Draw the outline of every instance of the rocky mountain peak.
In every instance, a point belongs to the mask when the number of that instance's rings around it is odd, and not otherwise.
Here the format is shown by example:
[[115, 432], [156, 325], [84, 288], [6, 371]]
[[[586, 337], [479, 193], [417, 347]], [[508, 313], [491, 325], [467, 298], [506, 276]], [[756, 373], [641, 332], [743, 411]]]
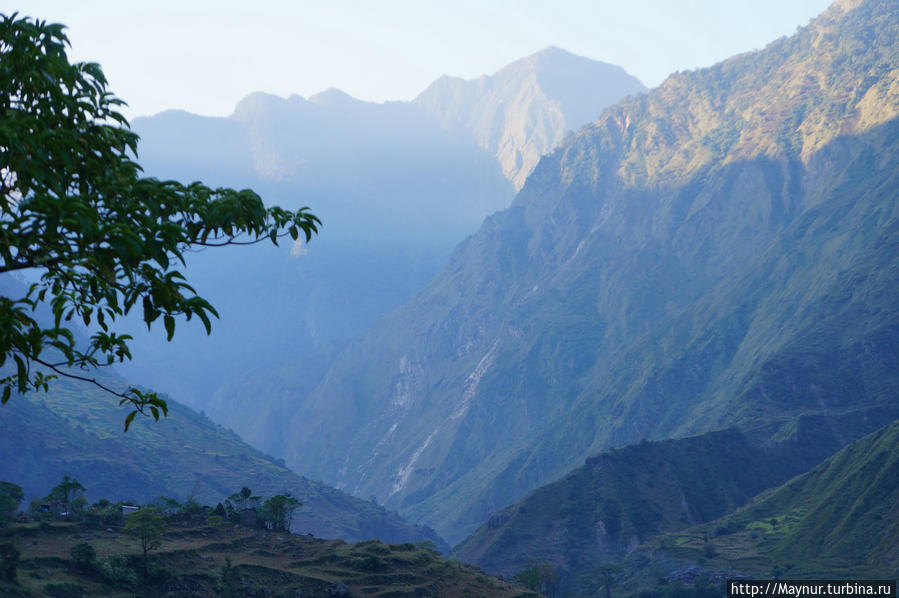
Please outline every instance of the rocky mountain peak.
[[645, 89], [642, 83], [619, 67], [575, 55], [557, 47], [551, 46], [510, 64], [493, 74], [467, 81], [454, 77], [441, 77], [413, 101], [448, 129], [468, 132], [482, 148], [496, 156], [505, 174], [519, 190], [540, 159], [558, 145], [566, 134], [597, 118], [604, 108], [628, 95], [641, 92]]

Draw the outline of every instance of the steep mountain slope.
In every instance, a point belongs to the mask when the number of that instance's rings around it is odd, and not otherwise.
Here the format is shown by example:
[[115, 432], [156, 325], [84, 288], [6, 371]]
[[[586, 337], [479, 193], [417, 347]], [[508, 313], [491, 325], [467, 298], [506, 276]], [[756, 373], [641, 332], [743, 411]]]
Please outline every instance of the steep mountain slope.
[[895, 422], [849, 445], [809, 472], [757, 497], [748, 505], [721, 519], [662, 538], [634, 554], [634, 562], [642, 556], [653, 555], [649, 565], [645, 561], [640, 570], [656, 568], [659, 573], [685, 567], [700, 561], [709, 569], [750, 574], [767, 574], [773, 570], [788, 571], [791, 578], [807, 576], [891, 578], [899, 566], [899, 422]]
[[460, 246], [443, 272], [410, 303], [379, 321], [365, 337], [345, 350], [291, 422], [297, 433], [285, 458], [294, 466], [362, 496], [374, 495], [413, 519], [433, 525], [451, 541], [460, 540], [494, 510], [574, 468], [592, 453], [648, 438], [667, 438], [738, 424], [758, 443], [812, 439], [801, 448], [808, 467], [858, 436], [897, 417], [899, 306], [899, 204], [896, 200], [899, 97], [899, 7], [891, 1], [840, 2], [795, 35], [707, 69], [673, 75], [658, 89], [615, 106], [540, 163], [510, 208], [487, 219], [479, 232]]
[[[22, 485], [28, 499], [43, 496], [67, 474], [86, 486], [88, 498], [149, 502], [164, 494], [184, 501], [191, 497], [204, 504], [216, 504], [246, 485], [265, 497], [289, 491], [304, 504], [294, 519], [293, 531], [329, 538], [339, 537], [353, 541], [374, 538], [397, 542], [431, 540], [445, 546], [432, 531], [411, 526], [393, 513], [317, 482], [301, 478], [270, 457], [246, 445], [237, 436], [171, 399], [169, 416], [156, 423], [138, 418], [127, 433], [121, 432], [125, 413], [115, 398], [83, 383], [55, 380], [49, 393], [13, 397], [0, 410], [0, 450], [4, 456], [0, 465], [0, 479]], [[121, 387], [124, 381], [100, 375], [102, 382]]]
[[555, 47], [550, 47], [515, 62], [492, 75], [466, 81], [455, 77], [444, 76], [433, 83], [414, 101], [449, 130], [468, 132], [480, 146], [496, 157], [506, 175], [519, 190], [541, 157], [557, 147], [565, 135], [596, 119], [603, 109], [624, 97], [646, 91], [642, 83], [619, 67], [574, 55]]
[[605, 452], [588, 459], [584, 465], [557, 481], [534, 490], [520, 501], [492, 514], [486, 523], [453, 550], [453, 557], [508, 577], [535, 563], [549, 563], [567, 576], [588, 571], [603, 561], [619, 559], [653, 536], [715, 519], [737, 508], [765, 489], [782, 483], [797, 473], [797, 466], [790, 458], [790, 451], [761, 450], [751, 445], [739, 431], [731, 429], [683, 439], [641, 443]]
[[[332, 88], [308, 99], [295, 96], [285, 99], [259, 93], [244, 98], [230, 118], [206, 118], [175, 111], [134, 121], [135, 130], [141, 135], [140, 160], [150, 175], [256, 189], [270, 203], [296, 207], [309, 204], [325, 224], [320, 236], [307, 246], [296, 245], [291, 252], [265, 247], [193, 254], [188, 265], [189, 277], [223, 314], [211, 343], [198, 327], [180, 332], [171, 345], [141, 332], [142, 322], [133, 322], [137, 359], [124, 375], [205, 410], [216, 421], [234, 429], [255, 446], [283, 455], [285, 426], [295, 406], [323, 375], [334, 356], [380, 314], [399, 306], [427, 283], [445, 262], [455, 245], [476, 230], [485, 216], [510, 204], [514, 186], [505, 178], [492, 149], [478, 146], [471, 130], [448, 127], [426, 108], [440, 108], [449, 99], [432, 89], [416, 102], [366, 103]], [[486, 111], [494, 103], [506, 115], [516, 105], [515, 138], [505, 141], [508, 151], [521, 151], [533, 158], [554, 146], [566, 130], [597, 116], [604, 105], [632, 91], [618, 80], [631, 81], [620, 69], [551, 49], [515, 64], [490, 79], [499, 82], [472, 95]]]

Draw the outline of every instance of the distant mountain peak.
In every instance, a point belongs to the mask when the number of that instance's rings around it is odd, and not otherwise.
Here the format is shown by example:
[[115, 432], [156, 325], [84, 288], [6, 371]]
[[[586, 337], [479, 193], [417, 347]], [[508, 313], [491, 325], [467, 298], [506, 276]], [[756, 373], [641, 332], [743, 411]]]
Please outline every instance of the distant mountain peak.
[[363, 101], [358, 99], [335, 87], [331, 87], [310, 97], [308, 101], [314, 104], [327, 107], [336, 107], [364, 103]]
[[548, 45], [540, 50], [522, 59], [522, 61], [537, 60], [575, 59], [596, 62], [601, 62], [571, 52], [563, 48], [552, 45]]
[[572, 53], [563, 48], [550, 44], [545, 47], [539, 51], [534, 54], [549, 54], [558, 53], [570, 55], [574, 55]]
[[831, 5], [827, 11], [831, 11], [835, 9], [839, 9], [843, 11], [843, 12], [847, 12], [856, 8], [862, 4], [866, 0], [835, 0]]
[[[241, 121], [258, 114], [269, 112], [281, 108], [288, 100], [280, 96], [265, 92], [257, 91], [249, 94], [239, 101], [232, 114], [231, 118]], [[289, 100], [294, 100], [296, 96], [292, 96]]]
[[443, 128], [450, 130], [468, 130], [479, 145], [497, 157], [507, 178], [520, 188], [541, 157], [556, 147], [568, 132], [596, 119], [605, 108], [629, 95], [646, 90], [642, 83], [619, 67], [574, 54], [555, 46], [547, 46], [538, 52], [513, 62], [493, 74], [466, 81], [457, 77], [443, 76], [438, 79], [413, 101], [438, 120]]
[[[577, 68], [588, 69], [605, 68], [621, 73], [627, 73], [624, 69], [616, 65], [577, 54], [558, 46], [549, 45], [533, 53], [510, 63], [492, 75], [485, 75], [481, 78], [487, 77], [498, 76], [507, 71], [513, 71], [522, 67], [532, 67], [538, 70], [548, 68]], [[580, 72], [576, 74], [586, 74]]]

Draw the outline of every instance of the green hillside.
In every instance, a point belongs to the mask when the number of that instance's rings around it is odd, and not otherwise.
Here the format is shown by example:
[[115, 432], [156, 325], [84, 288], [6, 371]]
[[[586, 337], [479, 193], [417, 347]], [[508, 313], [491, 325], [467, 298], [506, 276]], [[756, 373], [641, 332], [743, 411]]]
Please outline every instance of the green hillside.
[[738, 426], [753, 442], [793, 446], [808, 468], [857, 438], [899, 417], [899, 310], [899, 201], [899, 120], [899, 5], [889, 0], [841, 1], [794, 35], [703, 70], [674, 74], [658, 88], [613, 106], [539, 164], [510, 208], [487, 219], [478, 233], [459, 246], [447, 267], [413, 301], [378, 321], [369, 333], [341, 354], [311, 396], [298, 407], [285, 437], [288, 464], [362, 496], [371, 496], [413, 520], [431, 525], [452, 542], [461, 540], [495, 511], [582, 464], [585, 458], [608, 448]]
[[[751, 575], [779, 575], [802, 578], [894, 578], [899, 566], [899, 425], [897, 421], [851, 444], [812, 470], [775, 489], [763, 493], [746, 506], [718, 520], [663, 537], [634, 554], [631, 565], [644, 558], [633, 574], [638, 578], [655, 568], [657, 574], [698, 565], [708, 570]], [[647, 554], [651, 559], [651, 565], [646, 565]]]
[[621, 592], [665, 592], [659, 583], [713, 584], [733, 576], [808, 578], [892, 578], [899, 567], [899, 425], [897, 421], [851, 444], [813, 469], [785, 482], [796, 472], [795, 451], [754, 448], [737, 430], [726, 430], [683, 439], [642, 443], [602, 453], [556, 482], [542, 486], [517, 503], [491, 515], [487, 522], [453, 550], [454, 558], [484, 567], [487, 571], [509, 577], [536, 564], [551, 565], [559, 576], [559, 585], [578, 596], [590, 587], [599, 564], [613, 563], [622, 565]]
[[788, 451], [763, 450], [752, 446], [738, 430], [731, 429], [683, 439], [641, 443], [605, 452], [588, 459], [585, 464], [557, 481], [534, 490], [522, 500], [491, 515], [485, 524], [453, 550], [453, 557], [484, 567], [489, 572], [510, 576], [534, 563], [549, 563], [571, 580], [604, 561], [618, 561], [640, 544], [657, 535], [715, 519], [735, 509], [763, 490], [780, 484], [799, 472]]
[[[342, 538], [353, 541], [375, 538], [395, 542], [432, 540], [443, 548], [445, 544], [432, 532], [406, 524], [401, 518], [368, 501], [360, 500], [320, 483], [301, 478], [270, 457], [246, 445], [235, 434], [210, 422], [207, 418], [169, 399], [170, 415], [156, 423], [149, 419], [137, 419], [127, 433], [122, 431], [125, 413], [115, 398], [86, 384], [58, 379], [51, 383], [50, 392], [13, 397], [0, 411], [0, 450], [4, 456], [0, 466], [0, 479], [23, 486], [27, 500], [46, 495], [65, 474], [75, 478], [86, 487], [88, 499], [107, 498], [114, 501], [150, 502], [162, 494], [184, 501], [191, 497], [203, 504], [216, 504], [246, 485], [265, 497], [289, 491], [304, 504], [294, 519], [293, 531], [328, 538]], [[123, 385], [121, 380], [102, 376], [111, 385]]]

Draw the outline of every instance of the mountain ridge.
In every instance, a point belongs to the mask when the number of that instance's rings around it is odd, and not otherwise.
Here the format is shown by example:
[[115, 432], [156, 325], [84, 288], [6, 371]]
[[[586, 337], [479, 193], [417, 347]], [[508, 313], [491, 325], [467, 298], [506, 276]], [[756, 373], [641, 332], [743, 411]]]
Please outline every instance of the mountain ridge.
[[[120, 430], [125, 415], [116, 399], [83, 383], [56, 379], [48, 392], [14, 397], [0, 411], [0, 429], [4, 430], [0, 443], [4, 455], [16, 456], [0, 463], [0, 479], [22, 485], [28, 499], [43, 496], [67, 474], [85, 485], [87, 498], [150, 503], [162, 495], [214, 505], [246, 485], [265, 496], [289, 492], [305, 505], [294, 516], [293, 531], [324, 537], [359, 541], [376, 537], [390, 538], [394, 541], [431, 541], [445, 549], [446, 545], [435, 533], [406, 523], [396, 515], [366, 501], [354, 498], [320, 483], [295, 475], [280, 462], [243, 443], [236, 435], [168, 397], [169, 415], [158, 422], [136, 420], [126, 434]], [[122, 384], [120, 379], [100, 374], [103, 383]]]
[[560, 479], [538, 488], [516, 503], [493, 513], [474, 533], [452, 549], [454, 558], [480, 566], [495, 574], [510, 576], [528, 567], [530, 563], [549, 563], [566, 576], [577, 575], [606, 560], [620, 560], [637, 546], [657, 535], [715, 519], [743, 505], [764, 489], [781, 484], [804, 469], [789, 458], [789, 452], [754, 447], [736, 428], [681, 439], [638, 443], [589, 457], [583, 465]]

